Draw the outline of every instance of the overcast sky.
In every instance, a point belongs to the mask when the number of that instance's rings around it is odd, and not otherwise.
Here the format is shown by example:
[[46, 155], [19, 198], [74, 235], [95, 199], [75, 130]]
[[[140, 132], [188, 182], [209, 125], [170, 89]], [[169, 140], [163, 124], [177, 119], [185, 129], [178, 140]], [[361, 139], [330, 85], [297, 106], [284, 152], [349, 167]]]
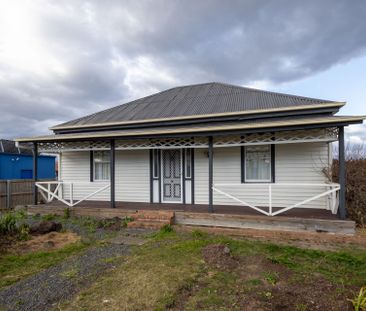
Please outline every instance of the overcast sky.
[[[213, 81], [218, 81], [301, 95], [348, 102], [343, 114], [366, 114], [366, 0], [331, 0], [297, 1], [291, 0], [193, 1], [135, 1], [76, 1], [0, 0], [0, 138], [10, 138], [48, 133], [48, 127], [69, 120], [168, 88], [180, 85]], [[352, 141], [359, 142], [366, 138], [366, 125], [352, 127], [347, 133]]]

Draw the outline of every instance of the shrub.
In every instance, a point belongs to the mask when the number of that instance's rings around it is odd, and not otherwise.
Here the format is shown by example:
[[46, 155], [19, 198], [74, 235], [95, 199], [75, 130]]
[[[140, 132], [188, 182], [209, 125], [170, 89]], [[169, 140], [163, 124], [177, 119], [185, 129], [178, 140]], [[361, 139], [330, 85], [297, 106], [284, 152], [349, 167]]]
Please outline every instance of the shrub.
[[23, 224], [19, 226], [17, 232], [18, 230], [18, 240], [25, 241], [25, 240], [29, 240], [30, 236], [30, 234], [29, 236], [30, 228], [28, 224], [23, 223]]
[[16, 219], [15, 215], [11, 213], [7, 213], [3, 215], [2, 215], [0, 219], [0, 235], [8, 235], [13, 234], [17, 232]]
[[[347, 160], [345, 164], [346, 172], [346, 204], [348, 217], [356, 222], [360, 226], [366, 227], [366, 159], [351, 159], [353, 158]], [[339, 181], [338, 171], [339, 165], [338, 160], [334, 160], [333, 163], [330, 176], [332, 181], [337, 182]]]

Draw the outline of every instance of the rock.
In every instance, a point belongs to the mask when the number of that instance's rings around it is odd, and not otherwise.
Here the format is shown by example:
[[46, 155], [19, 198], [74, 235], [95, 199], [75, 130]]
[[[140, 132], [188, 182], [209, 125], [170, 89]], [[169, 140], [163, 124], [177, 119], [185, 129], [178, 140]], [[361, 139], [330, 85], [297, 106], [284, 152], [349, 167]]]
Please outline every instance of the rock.
[[225, 254], [230, 254], [230, 250], [226, 245], [223, 251]]
[[62, 224], [57, 222], [51, 221], [42, 221], [32, 225], [30, 228], [30, 233], [33, 234], [44, 234], [55, 231], [60, 231], [62, 228]]

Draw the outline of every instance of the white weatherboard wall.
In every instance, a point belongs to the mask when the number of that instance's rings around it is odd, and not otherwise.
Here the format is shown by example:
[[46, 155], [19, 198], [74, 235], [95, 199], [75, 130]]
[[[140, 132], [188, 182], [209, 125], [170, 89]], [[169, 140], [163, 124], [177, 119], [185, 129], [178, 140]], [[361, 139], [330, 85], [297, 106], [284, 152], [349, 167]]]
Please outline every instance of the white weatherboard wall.
[[[275, 168], [276, 184], [281, 183], [325, 183], [326, 179], [321, 170], [329, 164], [329, 149], [326, 143], [300, 143], [298, 144], [279, 144], [275, 146]], [[241, 180], [240, 147], [231, 147], [227, 148], [214, 148], [214, 184], [227, 183], [239, 185], [220, 187], [220, 189], [246, 202], [259, 206], [268, 206], [268, 185], [254, 184], [256, 185], [241, 184]], [[272, 198], [273, 206], [282, 207], [286, 207], [311, 197], [325, 191], [327, 188], [290, 186], [282, 187], [274, 185]], [[200, 204], [208, 204], [208, 165], [207, 150], [199, 149], [195, 152], [195, 203]], [[231, 205], [239, 205], [240, 203], [214, 192], [214, 204]], [[327, 208], [328, 200], [326, 196], [301, 206], [311, 208]]]
[[[116, 151], [116, 180], [116, 201], [150, 202], [149, 165], [149, 150], [135, 150], [133, 151]], [[68, 182], [75, 182], [74, 187], [74, 200], [78, 200], [99, 189], [104, 186], [109, 184], [109, 181], [98, 181], [90, 182], [90, 155], [88, 151], [85, 152], [64, 152], [61, 156], [61, 180]], [[95, 200], [110, 201], [110, 189], [108, 188], [88, 200]], [[64, 192], [64, 197], [69, 200], [69, 188], [65, 185]]]

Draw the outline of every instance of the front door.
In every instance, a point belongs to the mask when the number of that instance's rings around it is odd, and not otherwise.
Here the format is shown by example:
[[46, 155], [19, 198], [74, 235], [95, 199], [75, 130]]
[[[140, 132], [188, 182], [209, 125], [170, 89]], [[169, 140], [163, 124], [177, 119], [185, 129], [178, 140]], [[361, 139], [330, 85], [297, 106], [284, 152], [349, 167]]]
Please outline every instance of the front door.
[[163, 149], [161, 153], [162, 155], [162, 202], [182, 202], [182, 186], [181, 188], [182, 180], [182, 169], [181, 154], [181, 150], [177, 149], [171, 149], [165, 150]]

